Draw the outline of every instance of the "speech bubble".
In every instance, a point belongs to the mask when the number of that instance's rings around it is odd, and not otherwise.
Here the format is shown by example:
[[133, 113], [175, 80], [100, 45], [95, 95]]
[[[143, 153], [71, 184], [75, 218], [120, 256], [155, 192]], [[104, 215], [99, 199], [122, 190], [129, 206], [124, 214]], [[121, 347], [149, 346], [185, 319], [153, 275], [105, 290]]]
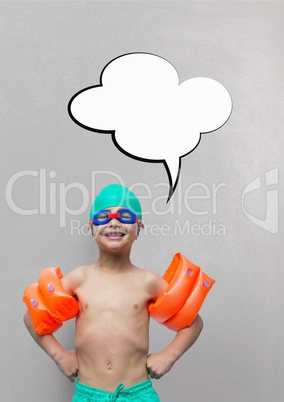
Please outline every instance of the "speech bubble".
[[179, 84], [179, 79], [177, 71], [171, 63], [159, 56], [147, 53], [130, 53], [118, 57], [109, 62], [102, 71], [99, 85], [95, 85], [82, 89], [73, 96], [69, 102], [68, 107], [69, 114], [75, 123], [84, 128], [95, 132], [111, 134], [115, 146], [122, 152], [128, 156], [142, 161], [163, 163], [166, 169], [169, 181], [169, 201], [177, 185], [181, 167], [181, 158], [187, 155], [195, 149], [200, 142], [201, 134], [212, 132], [224, 125], [231, 115], [232, 103], [230, 95], [226, 88], [218, 82], [212, 79], [204, 77], [191, 78]]

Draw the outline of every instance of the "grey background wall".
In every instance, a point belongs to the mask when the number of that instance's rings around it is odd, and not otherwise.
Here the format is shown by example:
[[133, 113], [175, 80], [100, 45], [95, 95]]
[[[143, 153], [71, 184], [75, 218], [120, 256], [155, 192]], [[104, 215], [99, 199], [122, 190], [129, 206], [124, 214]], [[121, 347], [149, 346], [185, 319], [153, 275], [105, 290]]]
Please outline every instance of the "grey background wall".
[[[22, 322], [25, 307], [21, 300], [24, 288], [36, 280], [41, 268], [59, 265], [64, 274], [78, 265], [91, 263], [97, 256], [97, 250], [84, 226], [88, 221], [88, 209], [93, 193], [106, 184], [116, 181], [135, 187], [145, 212], [145, 229], [133, 250], [133, 263], [162, 274], [175, 253], [179, 251], [201, 267], [217, 281], [200, 312], [206, 325], [197, 343], [164, 378], [154, 384], [163, 401], [221, 402], [282, 401], [283, 395], [283, 245], [282, 181], [283, 163], [283, 28], [284, 6], [282, 2], [87, 1], [17, 2], [0, 2], [1, 54], [0, 58], [1, 102], [1, 247], [1, 398], [6, 401], [65, 402], [72, 400], [73, 387], [57, 369], [54, 363], [33, 343]], [[221, 82], [230, 92], [234, 106], [230, 120], [217, 132], [203, 136], [198, 149], [182, 159], [182, 171], [178, 187], [169, 204], [165, 204], [168, 188], [166, 172], [162, 164], [145, 163], [129, 158], [118, 151], [108, 135], [90, 133], [73, 124], [67, 112], [68, 101], [75, 92], [90, 85], [98, 84], [102, 68], [112, 59], [122, 54], [136, 51], [155, 53], [169, 60], [178, 71], [181, 82], [192, 77], [205, 76]], [[151, 323], [151, 351], [159, 350], [175, 336], [164, 327]], [[74, 323], [69, 321], [56, 337], [67, 347], [72, 348]]]

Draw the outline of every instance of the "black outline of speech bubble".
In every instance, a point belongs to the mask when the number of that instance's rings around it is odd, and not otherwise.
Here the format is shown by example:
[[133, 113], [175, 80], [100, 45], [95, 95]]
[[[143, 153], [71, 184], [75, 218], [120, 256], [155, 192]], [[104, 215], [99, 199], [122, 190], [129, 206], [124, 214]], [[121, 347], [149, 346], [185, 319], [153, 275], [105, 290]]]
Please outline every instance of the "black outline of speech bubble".
[[174, 185], [173, 183], [171, 173], [167, 163], [165, 159], [148, 159], [144, 158], [131, 154], [122, 148], [118, 143], [115, 137], [115, 130], [108, 130], [96, 129], [85, 125], [78, 121], [73, 115], [71, 111], [71, 105], [74, 99], [80, 94], [90, 89], [98, 88], [99, 87], [103, 87], [102, 81], [102, 77], [105, 70], [112, 62], [122, 57], [133, 54], [143, 54], [152, 55], [160, 58], [170, 63], [177, 73], [178, 73], [175, 67], [166, 59], [153, 53], [143, 52], [130, 52], [116, 57], [107, 63], [103, 69], [100, 75], [100, 84], [87, 87], [81, 90], [74, 94], [68, 103], [68, 113], [72, 120], [78, 125], [86, 130], [102, 134], [110, 134], [113, 142], [117, 149], [121, 152], [127, 156], [140, 161], [150, 163], [163, 163], [167, 174], [170, 188], [168, 197], [167, 202], [168, 203], [174, 192], [176, 188], [179, 179], [181, 167], [181, 158], [189, 154], [194, 151], [199, 144], [201, 140], [201, 135], [211, 133], [219, 129], [227, 122], [231, 115], [233, 107], [232, 100], [231, 101], [232, 106], [230, 114], [225, 122], [219, 127], [214, 130], [206, 132], [200, 133], [199, 139], [197, 145], [188, 152], [180, 156], [179, 157], [179, 164], [178, 171]]

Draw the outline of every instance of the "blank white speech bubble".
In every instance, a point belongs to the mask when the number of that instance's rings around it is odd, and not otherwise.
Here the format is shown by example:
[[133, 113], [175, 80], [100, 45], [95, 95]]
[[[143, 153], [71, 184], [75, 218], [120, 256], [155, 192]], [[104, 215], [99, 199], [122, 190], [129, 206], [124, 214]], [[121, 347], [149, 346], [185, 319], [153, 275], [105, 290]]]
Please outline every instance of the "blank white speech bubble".
[[173, 65], [163, 58], [149, 53], [130, 53], [116, 58], [106, 65], [100, 76], [100, 84], [83, 89], [74, 95], [69, 102], [68, 111], [74, 122], [86, 129], [97, 132], [111, 134], [114, 143], [119, 150], [133, 158], [149, 162], [160, 162], [164, 163], [169, 179], [170, 188], [168, 201], [172, 195], [177, 185], [181, 166], [181, 158], [193, 151], [200, 141], [202, 133], [208, 133], [216, 130], [226, 123], [230, 116], [232, 108], [231, 98], [225, 87], [215, 80], [203, 77], [191, 78], [180, 84], [177, 72]]

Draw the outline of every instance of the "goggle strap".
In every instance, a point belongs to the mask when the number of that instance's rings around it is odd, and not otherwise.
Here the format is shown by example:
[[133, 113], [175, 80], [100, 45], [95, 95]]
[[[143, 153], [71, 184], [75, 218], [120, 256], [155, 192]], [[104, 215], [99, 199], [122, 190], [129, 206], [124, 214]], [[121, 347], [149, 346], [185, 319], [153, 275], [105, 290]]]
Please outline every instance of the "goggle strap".
[[144, 229], [144, 225], [141, 220], [137, 217], [136, 216], [136, 221], [138, 224], [138, 226], [142, 228], [143, 229]]

